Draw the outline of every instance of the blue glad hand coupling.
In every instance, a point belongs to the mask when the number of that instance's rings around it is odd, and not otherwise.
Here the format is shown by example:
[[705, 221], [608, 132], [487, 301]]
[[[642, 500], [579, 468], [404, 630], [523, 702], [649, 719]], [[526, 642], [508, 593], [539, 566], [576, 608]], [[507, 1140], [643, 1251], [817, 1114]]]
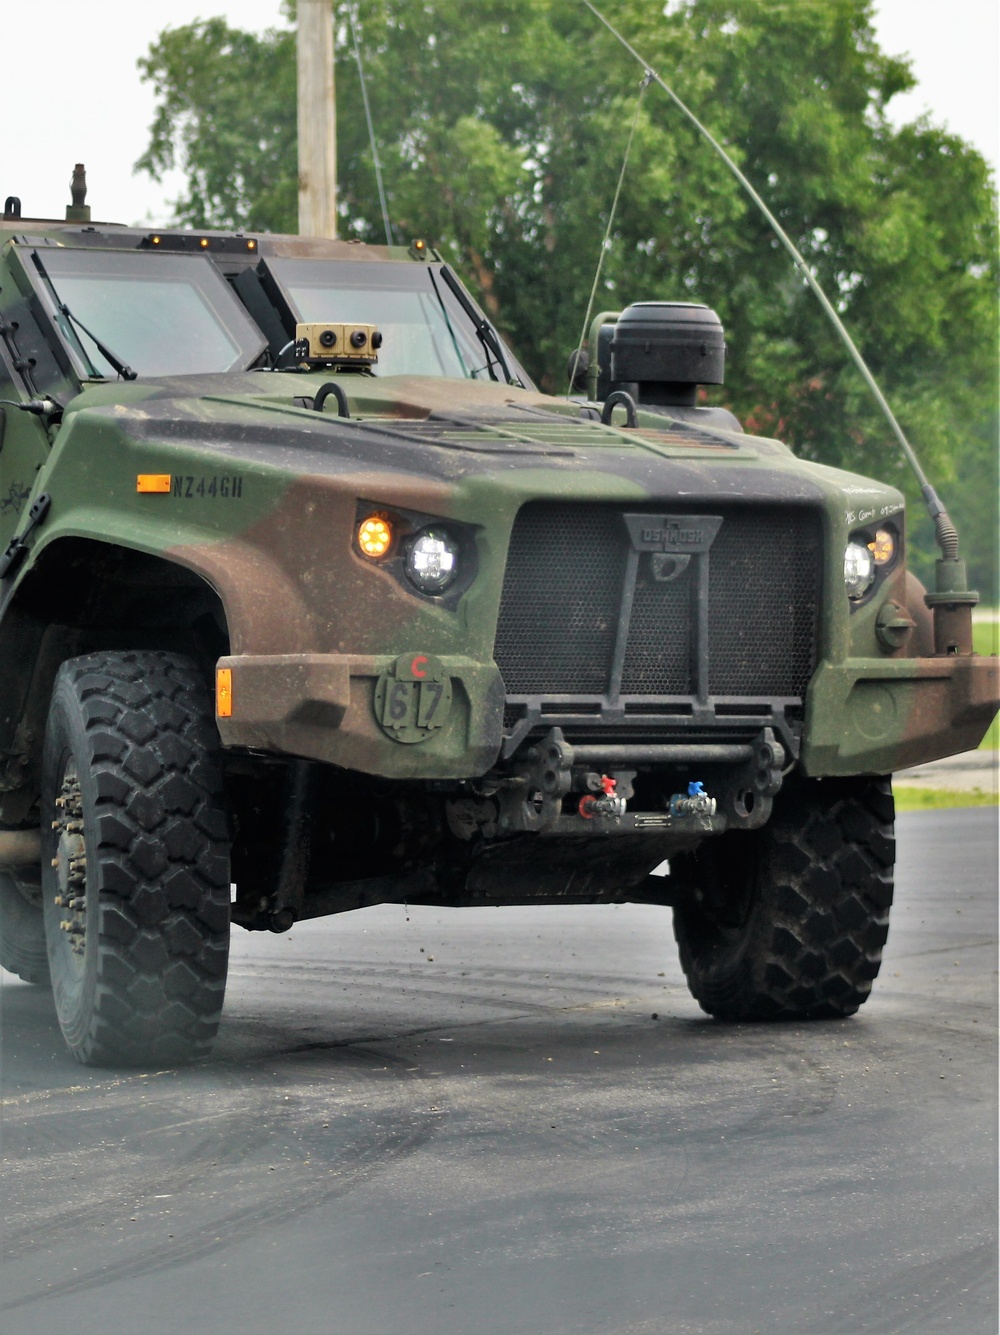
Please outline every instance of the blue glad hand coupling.
[[705, 792], [703, 783], [699, 781], [690, 781], [687, 786], [687, 795], [676, 793], [670, 798], [668, 806], [669, 811], [672, 816], [694, 815], [713, 816], [716, 812], [717, 802]]

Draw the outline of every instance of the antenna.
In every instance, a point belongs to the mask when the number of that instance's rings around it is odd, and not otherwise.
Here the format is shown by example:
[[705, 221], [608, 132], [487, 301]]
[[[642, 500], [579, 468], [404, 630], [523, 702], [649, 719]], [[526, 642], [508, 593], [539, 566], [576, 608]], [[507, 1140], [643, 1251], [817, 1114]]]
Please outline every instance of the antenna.
[[935, 528], [935, 534], [941, 557], [936, 564], [936, 592], [927, 594], [926, 600], [935, 617], [935, 641], [937, 653], [972, 654], [971, 608], [980, 600], [977, 594], [968, 590], [965, 563], [958, 557], [958, 534], [943, 504], [923, 470], [914, 451], [857, 347], [806, 261], [758, 193], [726, 151], [673, 90], [590, 0], [581, 1], [644, 69], [648, 78], [657, 83], [717, 153], [759, 209], [807, 282], [839, 336], [887, 420], [919, 483], [922, 495]]
[[66, 221], [91, 222], [91, 209], [85, 203], [87, 192], [86, 170], [84, 164], [76, 163], [74, 169], [70, 184], [72, 203], [66, 207]]
[[[644, 94], [650, 81], [648, 71], [641, 83], [632, 122], [625, 149], [619, 176], [612, 203], [604, 236], [602, 242], [592, 287], [577, 348], [571, 357], [568, 369], [570, 393], [575, 383], [583, 355], [583, 343], [587, 333], [605, 257], [608, 249], [615, 218]], [[589, 366], [583, 366], [582, 370], [587, 370]]]
[[367, 88], [367, 84], [358, 37], [355, 6], [347, 11], [352, 35], [355, 58], [358, 66], [359, 78], [366, 118], [380, 204], [387, 245], [391, 247], [394, 243], [385, 194], [380, 160], [377, 147]]

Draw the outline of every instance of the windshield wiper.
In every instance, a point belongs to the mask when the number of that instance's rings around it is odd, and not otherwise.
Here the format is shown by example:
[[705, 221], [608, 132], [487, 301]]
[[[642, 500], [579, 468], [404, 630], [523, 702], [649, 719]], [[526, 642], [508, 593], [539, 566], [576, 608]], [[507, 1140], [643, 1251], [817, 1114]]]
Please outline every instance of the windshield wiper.
[[442, 265], [440, 273], [443, 280], [452, 292], [473, 324], [477, 336], [487, 354], [487, 368], [493, 381], [498, 379], [493, 367], [494, 358], [503, 371], [506, 383], [513, 385], [520, 385], [520, 381], [513, 376], [505, 359], [501, 343], [494, 329], [485, 317], [480, 316], [462, 286], [446, 265]]
[[107, 348], [80, 319], [72, 313], [65, 302], [59, 302], [59, 310], [91, 339], [100, 354], [124, 380], [131, 381], [137, 379], [137, 373], [133, 370]]

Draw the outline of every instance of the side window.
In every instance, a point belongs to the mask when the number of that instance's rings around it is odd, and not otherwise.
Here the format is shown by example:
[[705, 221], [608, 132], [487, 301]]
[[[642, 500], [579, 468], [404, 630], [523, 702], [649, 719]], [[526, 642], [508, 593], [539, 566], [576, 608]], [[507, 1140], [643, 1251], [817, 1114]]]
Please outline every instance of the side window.
[[[70, 365], [64, 354], [62, 364], [57, 358], [57, 351], [44, 337], [38, 321], [38, 302], [25, 283], [11, 281], [5, 287], [0, 315], [10, 330], [9, 336], [0, 336], [0, 373], [5, 387], [3, 397], [19, 398], [24, 394], [50, 394], [62, 402], [70, 383], [65, 377]], [[13, 368], [15, 356], [24, 367], [23, 375]], [[20, 255], [7, 257], [10, 264], [20, 263]], [[5, 391], [14, 386], [18, 390], [12, 396]]]

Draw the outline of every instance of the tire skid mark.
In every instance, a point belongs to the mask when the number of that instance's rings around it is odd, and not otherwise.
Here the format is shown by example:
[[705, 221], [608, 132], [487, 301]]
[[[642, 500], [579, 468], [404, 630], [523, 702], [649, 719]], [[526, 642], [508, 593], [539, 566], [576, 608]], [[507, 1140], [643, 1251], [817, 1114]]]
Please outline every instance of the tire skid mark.
[[[601, 1011], [618, 1012], [628, 1015], [635, 1011], [644, 1012], [650, 1003], [666, 1004], [658, 991], [639, 995], [621, 996], [594, 1001], [558, 1001], [533, 1002], [523, 998], [511, 998], [467, 993], [459, 995], [440, 987], [418, 989], [421, 1001], [437, 1000], [464, 1005], [479, 1004], [486, 1010], [493, 1009], [507, 1014], [484, 1014], [474, 1019], [443, 1019], [428, 1025], [406, 1028], [394, 1028], [383, 1033], [353, 1034], [340, 1038], [310, 1042], [281, 1050], [281, 1054], [325, 1048], [355, 1048], [358, 1044], [370, 1045], [421, 1037], [430, 1034], [486, 1027], [542, 1017], [567, 1016]], [[269, 1024], [271, 1016], [255, 1016], [248, 1019], [255, 1029]], [[686, 991], [679, 986], [673, 990], [686, 996]], [[259, 1058], [265, 1061], [272, 1059], [270, 1054]]]
[[[305, 1076], [314, 1086], [298, 1093], [295, 1103], [285, 1101], [284, 1092], [296, 1087], [296, 1067], [284, 1061], [280, 1069], [254, 1070], [248, 1083], [246, 1062], [224, 1073], [223, 1088], [210, 1091], [230, 1101], [221, 1113], [205, 1118], [189, 1118], [191, 1104], [206, 1097], [205, 1087], [184, 1088], [177, 1095], [167, 1091], [146, 1112], [170, 1119], [139, 1132], [126, 1125], [116, 1134], [115, 1125], [135, 1118], [135, 1110], [124, 1106], [109, 1110], [106, 1106], [74, 1107], [70, 1114], [53, 1107], [41, 1124], [36, 1116], [24, 1130], [32, 1139], [31, 1157], [22, 1161], [25, 1176], [32, 1180], [24, 1194], [33, 1204], [30, 1220], [12, 1229], [17, 1204], [8, 1166], [4, 1252], [9, 1261], [36, 1248], [39, 1236], [50, 1246], [63, 1236], [98, 1226], [123, 1213], [123, 1200], [163, 1195], [176, 1196], [205, 1183], [207, 1167], [222, 1178], [270, 1142], [295, 1146], [302, 1103], [329, 1097], [329, 1071], [306, 1070]], [[179, 1125], [216, 1121], [224, 1123], [225, 1132], [196, 1140], [181, 1150], [165, 1145], [159, 1163], [137, 1156], [124, 1165], [110, 1185], [100, 1178], [100, 1192], [84, 1204], [71, 1209], [60, 1208], [65, 1203], [65, 1175], [48, 1177], [58, 1192], [58, 1203], [39, 1206], [36, 1166], [42, 1161], [51, 1169], [51, 1149], [65, 1146], [65, 1119], [70, 1116], [78, 1132], [77, 1155], [88, 1153], [87, 1136], [78, 1135], [91, 1124], [95, 1130], [89, 1148], [106, 1148], [110, 1139], [131, 1143], [141, 1136], [167, 1139]], [[338, 1092], [339, 1110], [362, 1103], [372, 1071], [353, 1071], [358, 1089]], [[402, 1061], [355, 1049], [353, 1055], [365, 1058], [367, 1067], [403, 1065]], [[263, 1060], [272, 1067], [280, 1064], [283, 1054], [270, 1052]], [[45, 1123], [52, 1123], [53, 1135], [46, 1135]]]
[[998, 944], [998, 937], [993, 936], [981, 938], [966, 939], [961, 942], [950, 946], [934, 947], [923, 950], [895, 954], [889, 963], [902, 963], [909, 959], [915, 959], [928, 958], [941, 955], [951, 955], [974, 949], [990, 948], [995, 949]]
[[[33, 1250], [41, 1235], [50, 1246], [66, 1235], [78, 1235], [81, 1230], [103, 1226], [109, 1220], [124, 1213], [123, 1201], [158, 1194], [177, 1196], [205, 1181], [207, 1157], [203, 1144], [193, 1148], [176, 1166], [131, 1162], [120, 1168], [113, 1182], [86, 1203], [67, 1210], [58, 1205], [36, 1208], [32, 1220], [16, 1229], [5, 1228], [5, 1260], [12, 1260]], [[253, 1112], [240, 1114], [238, 1121], [231, 1111], [229, 1117], [236, 1148], [225, 1154], [225, 1139], [221, 1138], [213, 1149], [213, 1173], [243, 1160], [266, 1140], [274, 1128]], [[251, 1139], [245, 1139], [241, 1134], [247, 1128], [257, 1131]], [[10, 1212], [10, 1190], [8, 1185], [7, 1199]]]
[[[541, 1006], [522, 1004], [517, 1008], [517, 1013], [482, 1017], [472, 1020], [445, 1020], [427, 1025], [389, 1031], [378, 1034], [354, 1035], [338, 1038], [309, 1040], [264, 1055], [259, 1060], [266, 1062], [281, 1057], [312, 1052], [345, 1050], [362, 1051], [388, 1043], [416, 1039], [441, 1033], [454, 1033], [515, 1024], [519, 1021], [531, 1021], [541, 1014], [550, 1018], [561, 1015], [585, 1014], [601, 1009], [619, 1009], [628, 1015], [628, 1005], [645, 1007], [647, 997], [610, 1003], [603, 1007], [590, 1003]], [[378, 1060], [406, 1068], [406, 1059], [373, 1051], [372, 1056]]]
[[866, 1335], [891, 1335], [904, 1329], [923, 1330], [928, 1318], [948, 1313], [955, 1317], [957, 1299], [966, 1303], [972, 1287], [983, 1289], [984, 1307], [995, 1315], [994, 1284], [996, 1253], [995, 1243], [973, 1244], [949, 1256], [902, 1268], [888, 1280], [862, 1287], [852, 1295], [850, 1311], [828, 1313], [821, 1327], [814, 1327], [818, 1335], [856, 1335], [862, 1320]]
[[[431, 972], [427, 963], [415, 961], [407, 965], [383, 966], [337, 960], [332, 964], [310, 966], [289, 962], [280, 969], [281, 982], [311, 984], [324, 980], [331, 983], [330, 997], [338, 995], [332, 987], [348, 978], [358, 989], [377, 993], [383, 991], [387, 982], [405, 990], [414, 986], [424, 995], [424, 983], [439, 988], [442, 983], [459, 984], [472, 989], [487, 988], [498, 983], [533, 991], [568, 990], [575, 992], [605, 994], [636, 986], [635, 974], [580, 974], [569, 968], [540, 970], [493, 967], [460, 969], [458, 960], [444, 967], [439, 962]], [[230, 978], [258, 982], [268, 971], [259, 969], [242, 969], [236, 965], [230, 972]], [[654, 986], [657, 980], [651, 979], [649, 985]], [[684, 988], [679, 981], [674, 986]]]
[[218, 1216], [171, 1242], [146, 1246], [139, 1254], [110, 1265], [100, 1265], [69, 1280], [3, 1303], [2, 1311], [13, 1311], [50, 1298], [73, 1296], [112, 1283], [154, 1273], [208, 1257], [259, 1233], [262, 1229], [283, 1223], [347, 1194], [376, 1171], [417, 1152], [432, 1138], [441, 1115], [423, 1114], [418, 1125], [412, 1125], [413, 1117], [400, 1118], [397, 1126], [357, 1154], [351, 1166], [334, 1170], [336, 1181], [318, 1184], [314, 1174], [297, 1174], [294, 1181], [277, 1191], [272, 1190], [267, 1203], [248, 1205]]
[[19, 1095], [0, 1099], [0, 1115], [5, 1114], [7, 1110], [47, 1100], [52, 1098], [105, 1092], [122, 1087], [132, 1086], [138, 1083], [175, 1075], [176, 1068], [167, 1068], [161, 1070], [126, 1076], [115, 1079], [79, 1085], [32, 1091]]

